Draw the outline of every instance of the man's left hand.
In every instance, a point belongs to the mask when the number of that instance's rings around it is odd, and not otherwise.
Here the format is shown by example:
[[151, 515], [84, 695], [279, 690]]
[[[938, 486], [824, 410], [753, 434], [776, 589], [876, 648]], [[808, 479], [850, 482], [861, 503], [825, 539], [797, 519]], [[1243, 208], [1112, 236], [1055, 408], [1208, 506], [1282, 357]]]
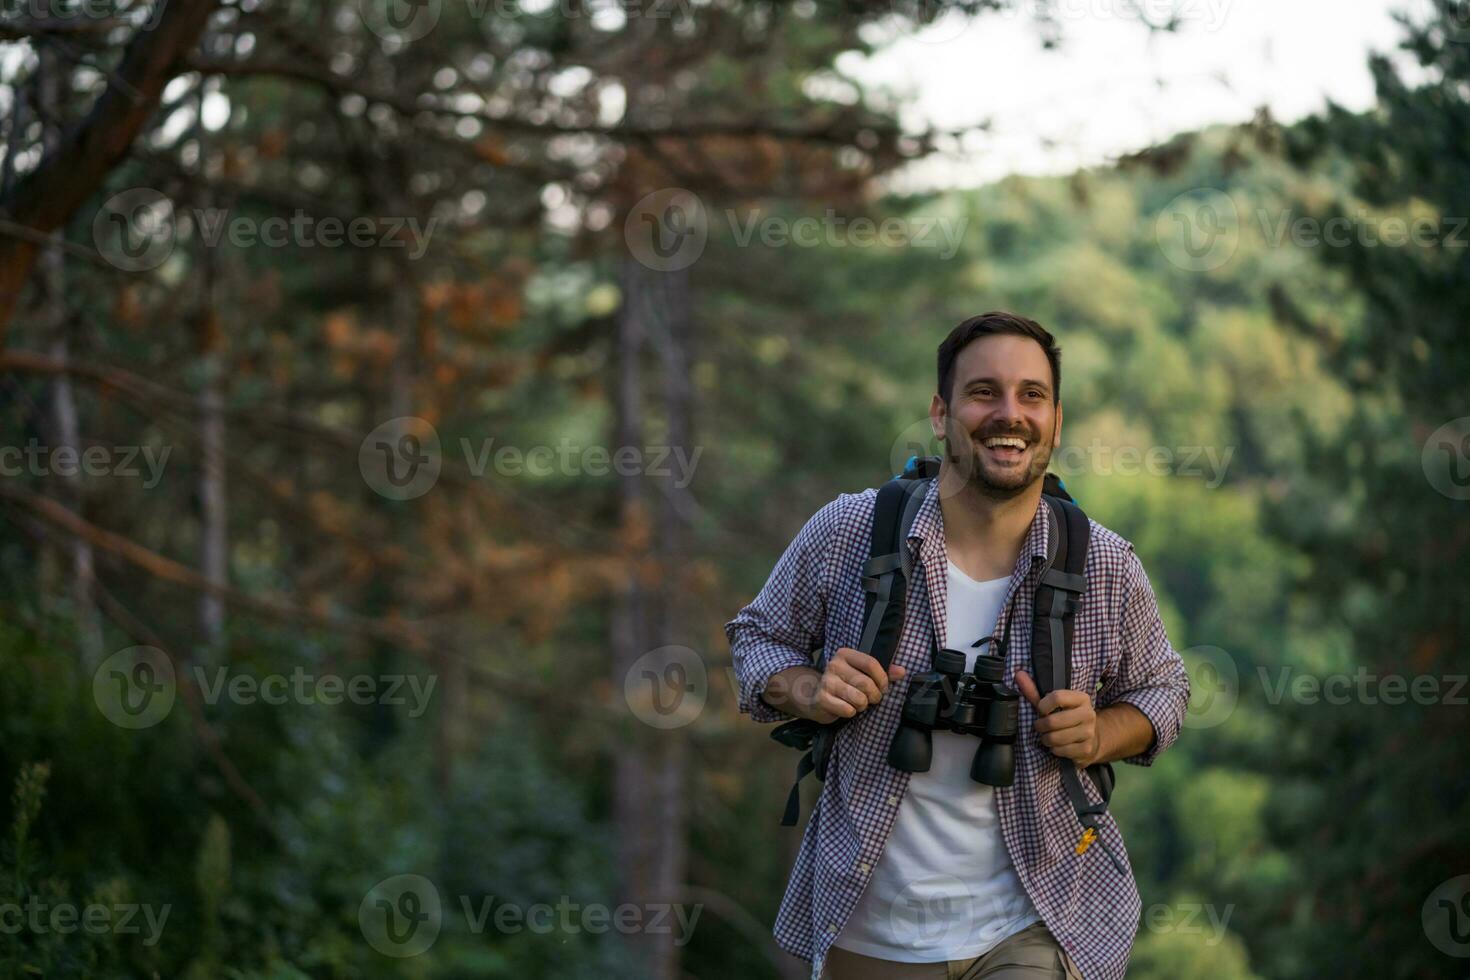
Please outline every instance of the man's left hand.
[[1091, 697], [1084, 692], [1067, 689], [1055, 690], [1042, 697], [1034, 681], [1027, 672], [1019, 670], [1014, 674], [1016, 688], [1032, 705], [1038, 716], [1034, 725], [1041, 744], [1058, 757], [1074, 760], [1078, 766], [1086, 767], [1096, 761], [1101, 749], [1096, 713]]

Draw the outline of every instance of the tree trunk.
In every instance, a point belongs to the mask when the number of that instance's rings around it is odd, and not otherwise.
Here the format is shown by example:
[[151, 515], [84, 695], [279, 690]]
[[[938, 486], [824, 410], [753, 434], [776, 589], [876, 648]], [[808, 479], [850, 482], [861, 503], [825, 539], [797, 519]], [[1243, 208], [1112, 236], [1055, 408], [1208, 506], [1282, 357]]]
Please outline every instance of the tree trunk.
[[[657, 730], [634, 721], [632, 736], [619, 742], [614, 763], [614, 822], [618, 844], [619, 902], [645, 907], [675, 903], [685, 888], [685, 745], [683, 729]], [[629, 567], [626, 583], [615, 601], [612, 621], [613, 689], [622, 690], [628, 673], [646, 652], [670, 644], [680, 619], [672, 597], [686, 540], [671, 476], [658, 508], [649, 508], [644, 496], [648, 475], [635, 471], [620, 476], [620, 538]], [[627, 257], [622, 270], [623, 306], [618, 318], [615, 453], [624, 447], [645, 448], [648, 427], [642, 402], [642, 352], [651, 339], [658, 342], [666, 384], [665, 408], [671, 445], [687, 444], [690, 425], [687, 359], [684, 343], [688, 315], [683, 273], [658, 273]], [[679, 952], [673, 932], [632, 934], [629, 942], [642, 976], [657, 980], [676, 980], [680, 973]], [[658, 514], [658, 531], [650, 529], [650, 513]]]
[[[39, 165], [7, 189], [0, 208], [9, 219], [36, 232], [49, 233], [62, 225], [103, 183], [108, 173], [128, 152], [136, 136], [152, 116], [165, 85], [175, 76], [181, 58], [198, 40], [219, 0], [168, 0], [153, 27], [135, 30], [121, 59], [88, 114], [43, 154]], [[5, 344], [7, 327], [38, 255], [38, 245], [27, 238], [0, 235], [0, 348]]]
[[[226, 435], [222, 386], [223, 364], [222, 336], [215, 301], [216, 257], [210, 247], [201, 248], [202, 279], [202, 298], [196, 321], [196, 335], [201, 367], [201, 385], [197, 397], [200, 431], [200, 469], [198, 486], [200, 530], [199, 547], [200, 572], [207, 582], [221, 586], [228, 585], [228, 549], [226, 451]], [[209, 662], [214, 663], [223, 634], [225, 610], [223, 599], [204, 592], [199, 599], [198, 616], [202, 645], [210, 651]]]
[[[643, 272], [661, 286], [661, 301], [651, 312], [659, 328], [654, 335], [662, 369], [667, 447], [671, 460], [689, 459], [693, 446], [693, 394], [690, 361], [691, 309], [687, 268], [669, 272]], [[662, 901], [673, 902], [687, 888], [686, 805], [687, 727], [656, 732], [653, 798], [654, 826], [662, 839], [656, 865], [657, 889]], [[675, 584], [682, 582], [690, 551], [688, 520], [693, 498], [687, 483], [678, 486], [685, 475], [677, 465], [666, 465], [667, 475], [657, 477], [661, 496], [657, 533], [660, 598], [659, 611], [660, 643], [685, 643], [690, 637], [690, 611], [681, 600], [688, 595]], [[662, 937], [658, 950], [664, 975], [672, 980], [680, 975], [679, 948], [673, 945], [674, 933]]]
[[[94, 595], [95, 562], [91, 543], [75, 536], [66, 543], [73, 617], [84, 667], [89, 673], [103, 660], [102, 637]], [[67, 310], [64, 258], [58, 244], [48, 244], [40, 248], [37, 260], [37, 316], [51, 357], [64, 361], [69, 360], [72, 320]], [[66, 83], [66, 67], [49, 45], [38, 48], [37, 95], [43, 128], [42, 140], [47, 152], [53, 152], [61, 140], [62, 96]], [[62, 372], [49, 385], [49, 425], [53, 450], [65, 448], [77, 459], [82, 450], [75, 391], [70, 376]], [[51, 474], [57, 482], [57, 499], [70, 510], [81, 514], [85, 490], [80, 469], [75, 469], [66, 474]]]

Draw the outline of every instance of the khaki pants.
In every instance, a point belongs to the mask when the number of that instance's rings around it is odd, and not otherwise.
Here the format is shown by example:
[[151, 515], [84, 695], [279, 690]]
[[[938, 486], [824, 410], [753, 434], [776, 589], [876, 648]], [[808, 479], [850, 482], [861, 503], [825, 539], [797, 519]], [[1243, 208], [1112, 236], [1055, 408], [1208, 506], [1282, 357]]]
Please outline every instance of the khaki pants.
[[823, 980], [1082, 980], [1081, 973], [1044, 924], [1038, 921], [1008, 937], [981, 956], [956, 961], [927, 963], [902, 963], [869, 957], [837, 947], [830, 948], [824, 965]]

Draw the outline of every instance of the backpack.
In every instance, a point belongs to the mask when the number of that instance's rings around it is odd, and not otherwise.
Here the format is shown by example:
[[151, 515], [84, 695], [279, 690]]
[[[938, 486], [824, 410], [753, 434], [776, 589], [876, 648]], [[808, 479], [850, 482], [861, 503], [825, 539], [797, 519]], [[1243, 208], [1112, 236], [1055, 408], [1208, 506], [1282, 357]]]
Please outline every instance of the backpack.
[[[903, 472], [880, 488], [875, 505], [869, 558], [863, 566], [864, 628], [857, 649], [874, 657], [886, 672], [902, 632], [908, 582], [913, 574], [907, 536], [931, 480], [939, 475], [939, 457], [911, 457]], [[1054, 474], [1044, 476], [1042, 499], [1048, 506], [1051, 548], [1035, 591], [1031, 642], [1032, 674], [1041, 695], [1070, 685], [1074, 616], [1087, 585], [1083, 573], [1090, 536], [1089, 520]], [[801, 717], [776, 727], [770, 736], [784, 745], [803, 751], [780, 825], [795, 826], [799, 813], [801, 780], [811, 772], [824, 781], [836, 735], [850, 719], [841, 718], [825, 725]], [[1074, 851], [1080, 856], [1100, 837], [1099, 818], [1106, 812], [1115, 782], [1111, 763], [1098, 763], [1085, 769], [1096, 788], [1101, 802], [1091, 803], [1081, 785], [1078, 767], [1060, 759], [1062, 783], [1084, 831]], [[1127, 873], [1119, 858], [1104, 841], [1104, 848], [1119, 872]]]

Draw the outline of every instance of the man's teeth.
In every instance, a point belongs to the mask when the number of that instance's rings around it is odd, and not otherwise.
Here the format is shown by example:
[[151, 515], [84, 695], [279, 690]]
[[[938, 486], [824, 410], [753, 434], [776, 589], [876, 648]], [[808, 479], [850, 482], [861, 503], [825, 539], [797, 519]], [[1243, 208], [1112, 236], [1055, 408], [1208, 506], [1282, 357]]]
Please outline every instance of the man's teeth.
[[989, 448], [996, 448], [1006, 446], [1024, 450], [1026, 444], [1024, 440], [1014, 437], [991, 437], [983, 441], [983, 445]]

